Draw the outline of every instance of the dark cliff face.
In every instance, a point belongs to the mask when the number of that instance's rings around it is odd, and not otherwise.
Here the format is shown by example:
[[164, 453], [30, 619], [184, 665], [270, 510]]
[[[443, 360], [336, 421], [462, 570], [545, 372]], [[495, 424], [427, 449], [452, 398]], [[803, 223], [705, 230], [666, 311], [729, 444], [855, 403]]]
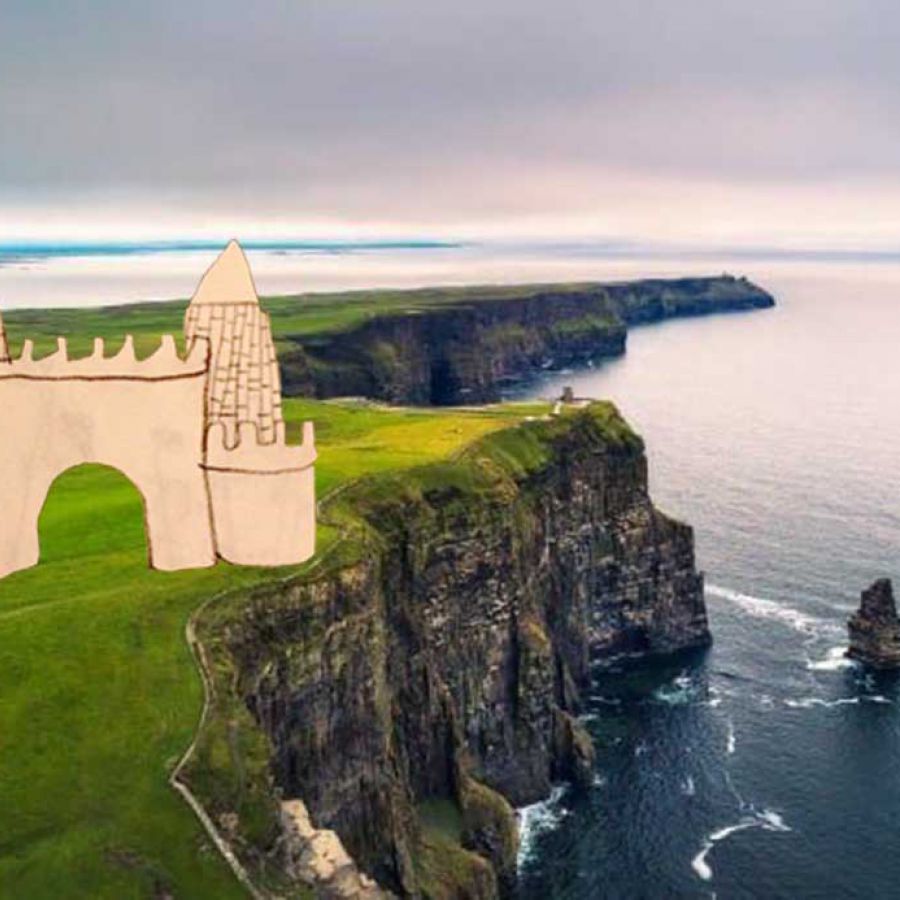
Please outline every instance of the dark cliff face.
[[[436, 896], [494, 896], [511, 888], [515, 875], [515, 825], [511, 807], [545, 797], [554, 779], [587, 777], [592, 755], [591, 741], [576, 720], [592, 667], [624, 653], [662, 653], [705, 644], [709, 639], [700, 577], [695, 570], [691, 529], [656, 511], [648, 497], [644, 448], [609, 405], [599, 404], [552, 420], [535, 422], [486, 438], [456, 462], [359, 485], [343, 494], [330, 513], [344, 523], [352, 512], [358, 552], [325, 576], [260, 591], [217, 625], [207, 642], [229, 663], [240, 698], [271, 740], [273, 775], [284, 796], [303, 799], [318, 827], [335, 829], [361, 868], [395, 891], [410, 895], [442, 885]], [[420, 812], [437, 804], [452, 810], [458, 827], [452, 841], [430, 829]]]
[[726, 277], [653, 280], [562, 289], [540, 288], [520, 296], [495, 298], [471, 296], [465, 303], [442, 304], [405, 314], [380, 315], [348, 331], [303, 338], [295, 348], [281, 351], [285, 392], [319, 397], [366, 396], [393, 403], [448, 405], [497, 401], [505, 383], [525, 378], [539, 370], [582, 364], [624, 353], [627, 326], [673, 317], [762, 308], [775, 303], [770, 295], [745, 280]]

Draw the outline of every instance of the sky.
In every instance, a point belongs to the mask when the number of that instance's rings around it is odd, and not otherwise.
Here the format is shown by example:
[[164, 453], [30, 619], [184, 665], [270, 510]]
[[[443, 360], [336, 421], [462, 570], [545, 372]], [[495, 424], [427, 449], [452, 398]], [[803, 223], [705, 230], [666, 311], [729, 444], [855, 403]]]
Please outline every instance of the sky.
[[900, 240], [900, 7], [894, 0], [483, 0], [145, 0], [0, 0], [0, 239], [182, 237], [239, 233], [248, 237], [408, 236], [611, 240], [726, 246], [894, 248]]

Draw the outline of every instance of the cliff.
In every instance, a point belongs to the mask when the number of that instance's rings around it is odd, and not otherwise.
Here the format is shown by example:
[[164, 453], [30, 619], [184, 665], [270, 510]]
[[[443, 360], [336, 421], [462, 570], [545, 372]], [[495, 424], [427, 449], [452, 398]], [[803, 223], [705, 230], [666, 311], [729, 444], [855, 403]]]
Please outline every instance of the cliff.
[[365, 396], [399, 404], [452, 405], [497, 401], [504, 384], [525, 378], [540, 370], [572, 366], [624, 353], [628, 326], [674, 317], [764, 308], [775, 304], [771, 296], [745, 279], [723, 276], [715, 278], [690, 278], [611, 284], [566, 285], [511, 289], [488, 288], [447, 291], [436, 299], [435, 292], [407, 292], [408, 310], [393, 306], [339, 328], [295, 335], [281, 331], [281, 357], [286, 393], [318, 397]]
[[[591, 740], [576, 720], [594, 667], [624, 654], [666, 653], [709, 642], [701, 576], [695, 571], [692, 530], [655, 510], [647, 493], [647, 467], [642, 444], [609, 404], [596, 404], [494, 433], [473, 444], [454, 460], [364, 479], [335, 494], [322, 513], [339, 536], [308, 571], [209, 603], [197, 625], [212, 688], [210, 709], [188, 775], [189, 782], [260, 882], [292, 896], [286, 859], [298, 856], [279, 824], [279, 803], [301, 799], [316, 828], [334, 830], [361, 871], [398, 895], [490, 898], [509, 891], [514, 882], [517, 836], [512, 806], [543, 798], [554, 780], [587, 778], [592, 758]], [[338, 895], [325, 883], [318, 894]]]

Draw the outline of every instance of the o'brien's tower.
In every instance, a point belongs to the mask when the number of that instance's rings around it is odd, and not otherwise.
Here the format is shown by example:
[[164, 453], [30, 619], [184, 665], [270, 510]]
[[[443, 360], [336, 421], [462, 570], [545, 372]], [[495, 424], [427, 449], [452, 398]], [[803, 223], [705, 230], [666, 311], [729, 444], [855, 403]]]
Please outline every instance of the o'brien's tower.
[[232, 241], [201, 281], [185, 315], [185, 334], [189, 353], [198, 340], [208, 340], [210, 349], [206, 396], [204, 462], [209, 488], [215, 542], [220, 557], [239, 564], [277, 565], [295, 563], [313, 555], [315, 544], [314, 438], [312, 422], [304, 423], [302, 446], [286, 446], [282, 413], [279, 369], [268, 315], [261, 310], [246, 257], [238, 244]]

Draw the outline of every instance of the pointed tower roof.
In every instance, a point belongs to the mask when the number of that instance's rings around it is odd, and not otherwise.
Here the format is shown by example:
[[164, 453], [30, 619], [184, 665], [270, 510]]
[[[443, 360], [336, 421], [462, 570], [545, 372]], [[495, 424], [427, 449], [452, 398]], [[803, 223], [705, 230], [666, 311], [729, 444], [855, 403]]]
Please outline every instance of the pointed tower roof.
[[5, 329], [2, 317], [0, 313], [0, 363], [10, 362], [11, 360], [9, 353], [8, 343]]
[[258, 303], [258, 298], [248, 262], [242, 249], [236, 240], [231, 240], [225, 249], [203, 276], [191, 301], [192, 305]]

